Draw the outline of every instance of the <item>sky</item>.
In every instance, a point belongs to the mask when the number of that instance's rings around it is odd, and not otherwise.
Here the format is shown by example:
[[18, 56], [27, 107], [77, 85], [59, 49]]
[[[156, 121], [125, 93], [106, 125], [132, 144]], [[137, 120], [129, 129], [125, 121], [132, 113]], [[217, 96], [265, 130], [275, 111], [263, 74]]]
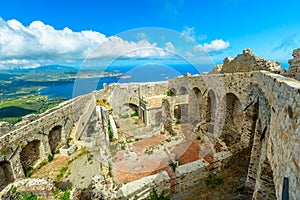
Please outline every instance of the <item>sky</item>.
[[222, 63], [223, 59], [228, 56], [234, 57], [248, 47], [258, 56], [267, 59], [278, 61], [286, 67], [288, 59], [292, 59], [292, 51], [300, 46], [300, 14], [299, 10], [300, 2], [295, 0], [277, 1], [217, 0], [213, 1], [205, 0], [92, 0], [75, 0], [71, 1], [55, 0], [1, 0], [0, 5], [0, 69], [19, 67], [35, 67], [41, 65], [54, 64], [79, 65], [90, 60], [96, 61], [92, 65], [96, 65], [113, 63], [120, 59], [124, 64], [132, 62], [161, 62], [167, 64], [187, 62], [204, 64], [209, 63], [217, 64]]

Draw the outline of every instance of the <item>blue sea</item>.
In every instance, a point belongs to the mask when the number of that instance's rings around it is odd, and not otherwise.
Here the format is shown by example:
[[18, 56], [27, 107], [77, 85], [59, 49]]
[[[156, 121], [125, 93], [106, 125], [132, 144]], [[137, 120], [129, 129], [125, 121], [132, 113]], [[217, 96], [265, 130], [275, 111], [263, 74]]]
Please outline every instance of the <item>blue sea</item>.
[[187, 73], [194, 74], [200, 74], [205, 71], [210, 71], [212, 67], [210, 66], [196, 66], [190, 65], [184, 64], [186, 65], [170, 65], [166, 66], [158, 65], [134, 66], [112, 66], [107, 68], [106, 71], [119, 70], [122, 74], [131, 76], [128, 78], [111, 77], [91, 78], [77, 78], [74, 82], [64, 83], [44, 88], [40, 90], [40, 94], [46, 96], [50, 98], [57, 97], [63, 97], [69, 99], [85, 94], [89, 93], [95, 90], [103, 89], [103, 83], [108, 83], [106, 84], [115, 83], [143, 82], [164, 81]]

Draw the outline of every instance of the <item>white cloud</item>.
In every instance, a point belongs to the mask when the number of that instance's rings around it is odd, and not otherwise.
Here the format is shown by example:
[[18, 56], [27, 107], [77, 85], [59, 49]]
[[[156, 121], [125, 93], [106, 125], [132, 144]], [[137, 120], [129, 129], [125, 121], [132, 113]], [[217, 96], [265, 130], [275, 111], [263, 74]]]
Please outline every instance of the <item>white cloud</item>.
[[55, 28], [40, 21], [34, 21], [27, 27], [26, 27], [16, 20], [8, 20], [7, 22], [0, 18], [0, 64], [2, 69], [6, 65], [10, 65], [6, 67], [16, 66], [21, 67], [35, 65], [38, 63], [43, 63], [47, 60], [53, 62], [63, 61], [82, 60], [87, 57], [94, 58], [114, 57], [119, 56], [127, 58], [145, 58], [158, 57], [163, 58], [169, 54], [162, 48], [157, 47], [157, 44], [148, 42], [143, 33], [144, 38], [137, 42], [128, 41], [116, 36], [108, 37], [98, 32], [87, 30], [89, 31], [74, 32], [67, 27], [62, 30], [56, 30]]
[[181, 33], [181, 37], [185, 39], [186, 42], [195, 42], [196, 38], [195, 28], [193, 27], [191, 27], [185, 26], [183, 31]]
[[171, 42], [167, 42], [166, 44], [165, 42], [165, 49], [167, 52], [174, 53], [176, 52], [176, 48], [174, 46]]
[[210, 42], [212, 43], [204, 43], [203, 45], [199, 44], [194, 47], [194, 51], [199, 52], [215, 52], [223, 50], [229, 47], [230, 45], [230, 44], [227, 40], [226, 42], [221, 39], [217, 39], [212, 41]]

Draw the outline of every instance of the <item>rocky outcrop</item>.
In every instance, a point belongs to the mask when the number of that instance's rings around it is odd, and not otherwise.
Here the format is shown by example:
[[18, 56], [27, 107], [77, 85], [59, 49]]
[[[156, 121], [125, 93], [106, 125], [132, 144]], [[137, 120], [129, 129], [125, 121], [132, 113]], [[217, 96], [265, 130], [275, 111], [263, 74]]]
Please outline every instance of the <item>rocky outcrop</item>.
[[260, 58], [254, 55], [250, 48], [243, 50], [243, 53], [235, 57], [236, 58], [227, 57], [224, 59], [223, 64], [218, 65], [214, 67], [210, 74], [226, 73], [245, 72], [264, 70], [273, 72], [280, 73], [284, 71], [285, 70], [280, 67], [280, 63], [278, 62], [267, 60]]

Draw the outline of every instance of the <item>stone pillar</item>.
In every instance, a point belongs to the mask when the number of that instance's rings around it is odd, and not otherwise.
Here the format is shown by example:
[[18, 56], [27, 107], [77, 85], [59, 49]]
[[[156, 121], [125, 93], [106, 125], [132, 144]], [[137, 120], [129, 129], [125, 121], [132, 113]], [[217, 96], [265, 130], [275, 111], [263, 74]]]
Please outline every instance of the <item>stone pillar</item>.
[[11, 165], [13, 173], [15, 179], [23, 178], [25, 177], [22, 165], [20, 160], [20, 156], [18, 151], [10, 160]]

